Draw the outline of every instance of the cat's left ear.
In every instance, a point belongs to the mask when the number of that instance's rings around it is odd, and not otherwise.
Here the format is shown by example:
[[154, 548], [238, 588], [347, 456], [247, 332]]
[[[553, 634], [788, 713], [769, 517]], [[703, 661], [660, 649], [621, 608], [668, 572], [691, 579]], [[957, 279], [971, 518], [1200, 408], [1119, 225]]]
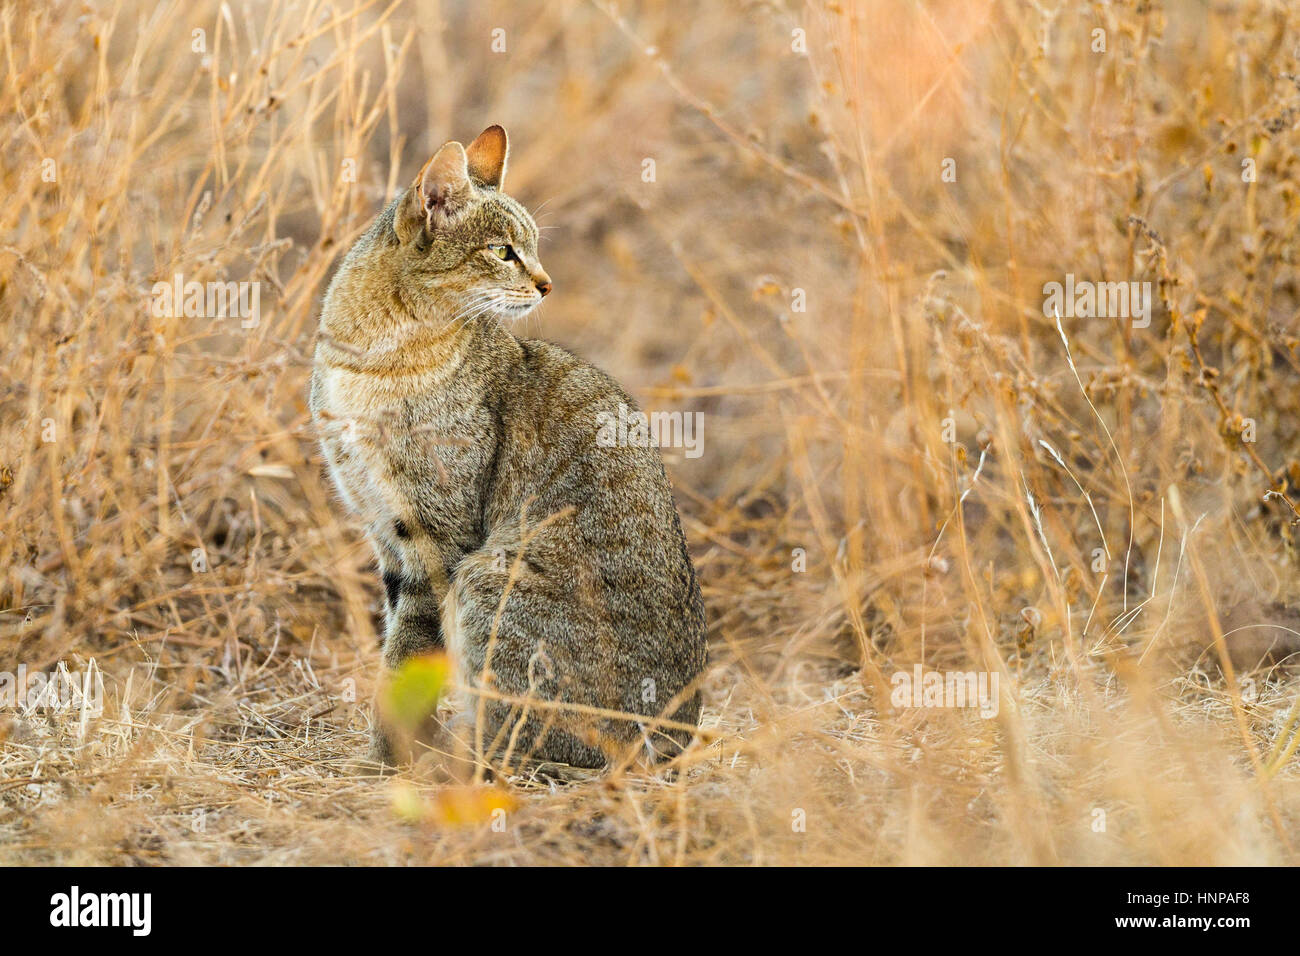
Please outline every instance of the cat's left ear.
[[484, 130], [467, 148], [466, 152], [469, 175], [484, 185], [501, 190], [506, 171], [508, 152], [508, 140], [505, 130], [499, 125], [493, 125]]
[[447, 228], [468, 205], [473, 190], [467, 168], [466, 152], [460, 142], [452, 141], [443, 145], [425, 165], [407, 193], [393, 226], [399, 237], [404, 243], [425, 228], [431, 233]]

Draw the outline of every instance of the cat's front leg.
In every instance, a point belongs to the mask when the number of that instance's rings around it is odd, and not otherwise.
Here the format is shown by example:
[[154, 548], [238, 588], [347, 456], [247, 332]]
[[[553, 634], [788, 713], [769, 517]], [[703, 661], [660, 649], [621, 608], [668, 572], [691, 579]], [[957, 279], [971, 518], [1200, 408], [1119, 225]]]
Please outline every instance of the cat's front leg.
[[[376, 549], [385, 595], [385, 631], [383, 647], [384, 673], [390, 678], [409, 658], [443, 648], [438, 599], [433, 582], [419, 563], [404, 559], [394, 547], [376, 541]], [[382, 714], [377, 712], [372, 727], [367, 759], [384, 770], [393, 768], [410, 757], [395, 728], [388, 726]]]
[[407, 570], [384, 576], [386, 591], [391, 580], [396, 597], [390, 604], [387, 612], [383, 653], [384, 664], [389, 671], [395, 671], [412, 657], [443, 648], [438, 598], [428, 578], [412, 576]]

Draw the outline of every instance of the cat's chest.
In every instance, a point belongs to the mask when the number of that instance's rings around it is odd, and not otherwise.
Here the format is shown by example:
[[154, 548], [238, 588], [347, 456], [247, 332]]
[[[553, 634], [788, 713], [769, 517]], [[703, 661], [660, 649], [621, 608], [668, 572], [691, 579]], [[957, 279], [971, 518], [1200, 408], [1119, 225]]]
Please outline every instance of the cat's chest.
[[317, 370], [312, 403], [331, 476], [348, 508], [373, 527], [415, 522], [433, 532], [457, 533], [481, 511], [482, 479], [486, 472], [494, 439], [491, 414], [475, 396], [419, 379], [393, 381], [329, 368]]

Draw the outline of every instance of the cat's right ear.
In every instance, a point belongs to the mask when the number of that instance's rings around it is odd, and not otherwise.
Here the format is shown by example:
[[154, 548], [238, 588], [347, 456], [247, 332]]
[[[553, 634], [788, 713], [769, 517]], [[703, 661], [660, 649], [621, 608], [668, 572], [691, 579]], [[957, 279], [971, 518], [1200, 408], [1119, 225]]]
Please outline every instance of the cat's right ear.
[[395, 228], [401, 241], [406, 241], [426, 227], [431, 233], [447, 227], [467, 205], [472, 193], [465, 150], [459, 142], [452, 141], [445, 144], [426, 164], [408, 192], [395, 223]]

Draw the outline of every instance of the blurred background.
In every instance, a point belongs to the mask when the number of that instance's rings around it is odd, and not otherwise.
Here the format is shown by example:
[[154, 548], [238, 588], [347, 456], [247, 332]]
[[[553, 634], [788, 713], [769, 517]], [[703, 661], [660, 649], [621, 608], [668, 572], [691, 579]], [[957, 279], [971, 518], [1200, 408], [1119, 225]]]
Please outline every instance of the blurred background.
[[[1013, 0], [869, 0], [797, 3], [121, 2], [8, 4], [0, 14], [4, 206], [0, 210], [0, 672], [97, 669], [105, 686], [103, 715], [0, 707], [0, 859], [7, 863], [607, 862], [612, 863], [1296, 863], [1298, 679], [1286, 660], [1300, 648], [1294, 521], [1300, 496], [1295, 170], [1300, 94], [1296, 11], [1274, 0], [1020, 3]], [[507, 190], [535, 212], [555, 293], [517, 332], [551, 339], [613, 373], [647, 409], [703, 413], [703, 455], [663, 449], [707, 603], [711, 645], [703, 739], [675, 780], [635, 771], [552, 790], [526, 779], [503, 781], [490, 794], [352, 776], [345, 762], [362, 751], [377, 671], [381, 597], [368, 546], [332, 499], [305, 406], [319, 300], [341, 254], [445, 140], [467, 141], [495, 122], [511, 135]], [[999, 675], [998, 712], [895, 706], [894, 676], [916, 666]], [[189, 282], [259, 282], [259, 319], [154, 314], [150, 290], [179, 273]], [[1045, 315], [1045, 283], [1149, 282], [1149, 324], [1125, 315]], [[482, 825], [487, 807], [510, 806], [507, 837]]]

